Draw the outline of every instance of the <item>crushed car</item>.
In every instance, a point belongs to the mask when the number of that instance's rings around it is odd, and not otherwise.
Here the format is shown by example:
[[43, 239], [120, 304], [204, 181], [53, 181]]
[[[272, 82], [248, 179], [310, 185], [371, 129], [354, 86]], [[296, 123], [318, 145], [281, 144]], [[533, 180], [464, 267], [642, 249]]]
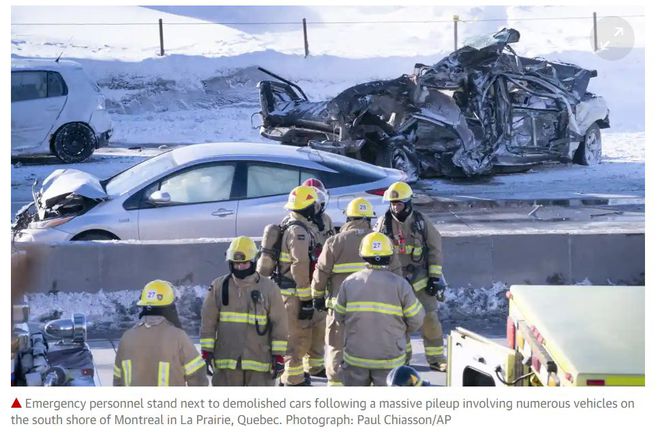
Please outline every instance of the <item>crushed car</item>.
[[587, 91], [590, 79], [598, 73], [572, 64], [518, 56], [510, 45], [520, 40], [518, 30], [505, 28], [494, 34], [476, 39], [432, 65], [415, 64], [414, 73], [393, 79], [368, 82], [348, 88], [329, 101], [311, 102], [296, 84], [264, 69], [259, 69], [274, 78], [259, 82], [261, 112], [260, 134], [266, 138], [290, 145], [306, 146], [347, 156], [378, 165], [402, 170], [408, 174], [409, 181], [436, 176], [459, 177], [524, 170], [535, 164], [551, 161], [572, 162], [584, 165], [595, 165], [601, 161], [601, 129], [609, 127], [609, 112], [605, 99]]

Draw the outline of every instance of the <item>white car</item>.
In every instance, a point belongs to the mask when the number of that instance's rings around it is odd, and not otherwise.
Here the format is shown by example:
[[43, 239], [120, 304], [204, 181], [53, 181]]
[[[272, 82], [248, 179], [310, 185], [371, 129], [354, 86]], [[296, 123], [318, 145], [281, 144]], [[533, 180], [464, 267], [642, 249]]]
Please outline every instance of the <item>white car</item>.
[[38, 192], [34, 192], [35, 201], [18, 212], [13, 227], [15, 240], [22, 242], [59, 242], [64, 241], [116, 239], [160, 240], [233, 237], [243, 235], [260, 238], [266, 224], [279, 223], [287, 213], [283, 207], [291, 190], [310, 177], [319, 178], [331, 194], [326, 210], [337, 227], [347, 220], [343, 213], [351, 199], [362, 196], [371, 201], [378, 215], [384, 214], [388, 205], [382, 201], [382, 195], [390, 184], [406, 179], [401, 170], [383, 168], [338, 155], [311, 149], [268, 144], [246, 143], [212, 143], [180, 147], [142, 162], [106, 180], [102, 181], [90, 174], [74, 169], [58, 169], [44, 180]]
[[62, 60], [12, 59], [11, 96], [11, 142], [12, 156], [20, 156], [44, 154], [52, 154], [65, 163], [81, 162], [91, 156], [95, 149], [107, 143], [112, 133], [112, 123], [105, 106], [105, 98], [97, 85], [84, 71], [81, 65], [75, 62]]

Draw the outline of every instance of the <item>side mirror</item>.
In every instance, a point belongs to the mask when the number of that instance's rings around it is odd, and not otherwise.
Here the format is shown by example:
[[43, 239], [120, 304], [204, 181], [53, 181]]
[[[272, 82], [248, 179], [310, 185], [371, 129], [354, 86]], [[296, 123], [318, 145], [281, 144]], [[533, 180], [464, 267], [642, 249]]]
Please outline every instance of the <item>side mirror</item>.
[[157, 205], [163, 205], [168, 204], [171, 202], [171, 198], [169, 193], [165, 191], [160, 191], [160, 190], [152, 193], [149, 197], [149, 202], [150, 202]]

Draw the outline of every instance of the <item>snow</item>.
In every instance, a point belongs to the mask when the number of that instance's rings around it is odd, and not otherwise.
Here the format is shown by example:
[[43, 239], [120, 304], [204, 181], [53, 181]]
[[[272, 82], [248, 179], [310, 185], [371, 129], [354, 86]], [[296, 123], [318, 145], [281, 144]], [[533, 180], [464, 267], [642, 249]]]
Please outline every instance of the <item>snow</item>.
[[[95, 292], [65, 292], [32, 294], [28, 296], [31, 321], [40, 323], [61, 318], [70, 318], [73, 313], [85, 313], [88, 324], [88, 332], [91, 338], [99, 337], [110, 338], [117, 337], [136, 322], [140, 309], [135, 304], [140, 296], [140, 289], [107, 292], [102, 290]], [[506, 315], [508, 304], [505, 295], [509, 287], [507, 283], [497, 282], [490, 287], [474, 288], [469, 287], [449, 288], [445, 293], [445, 303], [440, 304], [439, 314], [442, 321], [460, 324], [463, 321], [467, 321], [499, 319]], [[191, 334], [196, 336], [199, 332], [201, 307], [208, 288], [203, 286], [175, 286], [177, 301], [177, 310], [183, 326]]]

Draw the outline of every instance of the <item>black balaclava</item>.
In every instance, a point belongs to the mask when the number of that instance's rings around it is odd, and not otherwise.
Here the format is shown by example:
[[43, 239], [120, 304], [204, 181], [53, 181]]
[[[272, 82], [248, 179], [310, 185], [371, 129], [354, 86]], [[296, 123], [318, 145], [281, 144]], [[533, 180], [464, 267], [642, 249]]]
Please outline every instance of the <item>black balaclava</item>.
[[380, 257], [363, 257], [364, 261], [372, 265], [377, 266], [386, 266], [390, 264], [391, 256], [384, 256]]
[[162, 316], [166, 319], [176, 327], [182, 329], [182, 327], [175, 304], [172, 304], [167, 306], [162, 307], [156, 306], [144, 306], [139, 316], [139, 319], [146, 315]]
[[301, 215], [307, 219], [308, 220], [313, 222], [316, 214], [315, 205], [315, 203], [312, 203], [311, 205], [305, 208], [300, 210], [296, 210], [295, 212]]
[[390, 206], [390, 210], [393, 216], [400, 222], [404, 222], [407, 218], [412, 212], [412, 201], [409, 199], [405, 201], [400, 201], [403, 202], [405, 206], [403, 210], [399, 213], [395, 213]]
[[253, 274], [256, 272], [256, 264], [255, 260], [250, 262], [250, 267], [246, 269], [242, 270], [238, 270], [234, 268], [234, 263], [230, 261], [229, 264], [229, 268], [231, 273], [238, 279], [244, 279]]

